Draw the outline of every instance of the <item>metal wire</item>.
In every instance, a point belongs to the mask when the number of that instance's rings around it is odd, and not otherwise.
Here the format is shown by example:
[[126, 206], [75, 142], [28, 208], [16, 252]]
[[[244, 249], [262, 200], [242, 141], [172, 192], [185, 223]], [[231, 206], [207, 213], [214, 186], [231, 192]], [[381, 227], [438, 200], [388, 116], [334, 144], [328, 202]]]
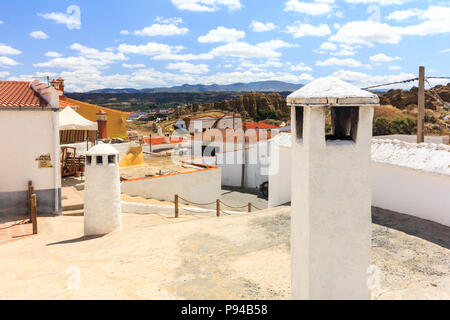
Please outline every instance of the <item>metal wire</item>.
[[407, 83], [419, 80], [418, 78], [412, 78], [414, 79], [410, 79], [401, 81], [394, 82], [383, 84], [376, 85], [363, 88], [361, 89], [364, 90], [380, 87], [387, 86], [395, 84], [398, 84]]
[[444, 104], [444, 106], [449, 107], [450, 105], [450, 103], [448, 103], [441, 98], [439, 94], [435, 91], [428, 80], [427, 78], [426, 80], [425, 80], [430, 87], [430, 89], [429, 89], [442, 104]]

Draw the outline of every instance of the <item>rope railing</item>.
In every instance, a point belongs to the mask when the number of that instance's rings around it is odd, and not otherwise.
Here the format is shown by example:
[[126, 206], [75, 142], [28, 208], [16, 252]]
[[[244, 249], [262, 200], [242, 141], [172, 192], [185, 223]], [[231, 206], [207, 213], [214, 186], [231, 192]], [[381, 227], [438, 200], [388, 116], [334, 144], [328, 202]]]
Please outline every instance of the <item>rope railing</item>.
[[[238, 211], [225, 210], [221, 209], [221, 205], [228, 208], [237, 210], [247, 208], [247, 212], [252, 212], [252, 207], [259, 211], [263, 210], [250, 203], [246, 205], [242, 206], [232, 206], [226, 203], [219, 199], [216, 199], [216, 201], [207, 203], [203, 203], [191, 201], [179, 196], [180, 195], [175, 195], [174, 199], [175, 207], [175, 218], [179, 218], [180, 209], [185, 211], [190, 212], [201, 213], [216, 212], [217, 217], [220, 217], [221, 213], [228, 215], [240, 213], [243, 211], [236, 212]], [[198, 208], [202, 210], [200, 211], [195, 208], [182, 207], [180, 208], [179, 203], [180, 200], [188, 204], [192, 204], [198, 206], [207, 206], [211, 205], [216, 204], [216, 209], [206, 209]]]
[[[0, 213], [5, 213], [10, 211], [21, 207], [26, 206], [29, 216], [29, 220], [33, 225], [33, 234], [37, 234], [38, 233], [37, 224], [37, 200], [33, 185], [32, 186], [32, 181], [28, 181], [28, 199], [24, 201], [20, 202], [13, 206], [12, 207], [0, 209]], [[18, 224], [22, 224], [25, 220], [23, 220], [18, 223]]]

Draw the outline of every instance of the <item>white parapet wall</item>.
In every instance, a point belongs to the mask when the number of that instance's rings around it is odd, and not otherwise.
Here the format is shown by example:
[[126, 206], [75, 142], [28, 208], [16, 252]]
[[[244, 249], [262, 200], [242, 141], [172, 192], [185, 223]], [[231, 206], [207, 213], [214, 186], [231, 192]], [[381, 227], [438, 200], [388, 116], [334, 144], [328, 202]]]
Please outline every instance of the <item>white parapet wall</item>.
[[[213, 202], [220, 198], [221, 194], [221, 168], [191, 163], [200, 167], [199, 170], [189, 172], [166, 175], [144, 178], [132, 179], [121, 182], [121, 192], [128, 195], [154, 199], [164, 201], [174, 201], [174, 196], [177, 194], [182, 198], [197, 203], [208, 203]], [[181, 198], [179, 202], [183, 203]]]
[[[397, 140], [372, 139], [372, 162], [371, 171], [372, 205], [376, 207], [410, 215], [450, 226], [450, 147], [446, 145], [425, 143], [423, 144], [409, 143]], [[291, 198], [291, 188], [289, 183], [291, 162], [290, 151], [291, 142], [287, 138], [281, 142], [279, 163], [277, 164], [272, 153], [270, 170], [273, 174], [269, 176], [269, 207], [273, 207], [287, 203]], [[275, 171], [274, 166], [280, 168]], [[291, 134], [285, 134], [288, 138]]]
[[373, 140], [372, 147], [372, 205], [381, 208], [418, 217], [445, 225], [450, 227], [450, 147], [442, 144], [420, 144], [408, 143], [396, 140]]

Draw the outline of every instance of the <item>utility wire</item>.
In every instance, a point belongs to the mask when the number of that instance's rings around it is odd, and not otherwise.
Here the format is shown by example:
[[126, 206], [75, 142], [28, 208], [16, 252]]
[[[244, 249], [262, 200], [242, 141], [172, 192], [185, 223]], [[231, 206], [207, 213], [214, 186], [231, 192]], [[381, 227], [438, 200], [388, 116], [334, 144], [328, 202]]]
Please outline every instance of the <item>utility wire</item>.
[[448, 103], [441, 98], [439, 94], [435, 91], [428, 80], [429, 79], [425, 79], [425, 80], [430, 87], [430, 90], [444, 106], [449, 107], [450, 105], [450, 103]]
[[400, 84], [407, 83], [419, 80], [418, 78], [415, 78], [411, 79], [400, 81], [390, 83], [382, 84], [371, 86], [364, 88], [361, 89], [364, 90], [375, 88], [386, 86], [392, 85], [395, 84]]

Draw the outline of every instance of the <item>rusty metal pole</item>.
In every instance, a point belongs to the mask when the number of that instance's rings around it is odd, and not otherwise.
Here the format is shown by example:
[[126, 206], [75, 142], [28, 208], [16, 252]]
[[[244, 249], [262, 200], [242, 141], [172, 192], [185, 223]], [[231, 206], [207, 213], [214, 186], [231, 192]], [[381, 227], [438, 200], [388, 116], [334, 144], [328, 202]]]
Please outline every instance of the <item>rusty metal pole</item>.
[[37, 224], [37, 211], [36, 204], [37, 206], [36, 198], [36, 194], [32, 194], [31, 199], [31, 218], [33, 226], [33, 234], [37, 234], [38, 233]]
[[175, 195], [175, 218], [179, 218], [179, 199], [178, 195]]
[[248, 212], [251, 213], [252, 211], [252, 204], [250, 203], [248, 203]]
[[217, 199], [216, 202], [216, 207], [217, 217], [220, 217], [220, 199]]
[[419, 70], [419, 80], [418, 101], [418, 105], [417, 128], [417, 143], [423, 143], [425, 138], [424, 134], [424, 130], [425, 106], [425, 67], [420, 65]]

